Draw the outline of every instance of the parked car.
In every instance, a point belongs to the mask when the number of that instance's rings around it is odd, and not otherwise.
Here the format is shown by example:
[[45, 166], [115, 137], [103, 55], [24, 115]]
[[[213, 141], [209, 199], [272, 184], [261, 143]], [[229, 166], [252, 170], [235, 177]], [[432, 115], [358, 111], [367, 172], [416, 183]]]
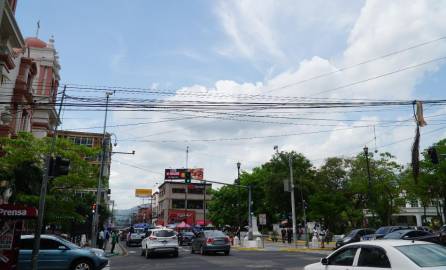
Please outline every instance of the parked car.
[[192, 232], [180, 232], [178, 235], [178, 241], [180, 246], [185, 245], [191, 245], [192, 241], [192, 240], [195, 236], [196, 235]]
[[392, 232], [399, 230], [410, 229], [410, 227], [406, 226], [383, 226], [385, 227], [381, 227], [373, 234], [366, 235], [362, 237], [362, 240], [374, 240], [383, 238], [386, 235]]
[[127, 247], [134, 246], [140, 246], [143, 238], [145, 237], [146, 231], [144, 228], [136, 228], [132, 230], [134, 231], [133, 232], [131, 231], [127, 234], [126, 245]]
[[[69, 270], [75, 269], [94, 270], [99, 270], [105, 267], [108, 263], [108, 259], [104, 257], [104, 251], [100, 249], [94, 249], [82, 248], [60, 237], [51, 235], [41, 235], [40, 249], [38, 257], [38, 270], [52, 269]], [[18, 268], [22, 270], [31, 269], [31, 259], [34, 240], [34, 235], [21, 235], [20, 248], [18, 260]]]
[[169, 229], [154, 229], [150, 231], [150, 235], [142, 240], [141, 247], [141, 254], [145, 255], [146, 258], [151, 258], [153, 254], [161, 253], [164, 254], [170, 254], [177, 258], [179, 254], [178, 251], [179, 248], [178, 241], [176, 234], [173, 230]]
[[348, 234], [341, 239], [336, 242], [336, 248], [338, 248], [344, 245], [352, 243], [361, 241], [361, 237], [366, 236], [364, 235], [374, 234], [375, 232], [375, 230], [370, 228], [365, 228], [361, 229], [357, 229], [353, 230]]
[[398, 230], [388, 234], [383, 237], [383, 239], [399, 239], [408, 240], [415, 239], [426, 236], [430, 236], [433, 235], [433, 234], [427, 231], [417, 230], [412, 230], [408, 229], [410, 230]]
[[198, 251], [199, 251], [201, 255], [205, 255], [211, 252], [223, 252], [226, 256], [230, 254], [230, 241], [229, 237], [225, 235], [222, 231], [214, 230], [208, 230], [199, 233], [198, 236], [193, 239], [191, 245], [191, 253], [193, 254]]
[[370, 270], [377, 269], [402, 269], [406, 270], [433, 269], [445, 269], [446, 265], [446, 248], [440, 245], [421, 241], [389, 240], [383, 241], [378, 240], [374, 241], [360, 242], [346, 245], [336, 251], [327, 257], [320, 260], [320, 262], [305, 266], [303, 270], [318, 270], [341, 269], [365, 269]]

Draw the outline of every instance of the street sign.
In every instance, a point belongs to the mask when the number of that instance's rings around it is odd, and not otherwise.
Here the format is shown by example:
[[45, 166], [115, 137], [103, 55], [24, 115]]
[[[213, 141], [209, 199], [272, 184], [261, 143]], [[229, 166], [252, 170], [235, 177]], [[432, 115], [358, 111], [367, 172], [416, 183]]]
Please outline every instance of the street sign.
[[139, 198], [148, 198], [152, 196], [152, 189], [135, 189], [135, 196]]
[[203, 172], [203, 168], [197, 168], [195, 169], [165, 169], [165, 180], [175, 180], [186, 179], [186, 172], [190, 172], [191, 179], [198, 180], [202, 180], [204, 179]]
[[259, 214], [259, 224], [261, 225], [265, 225], [267, 224], [266, 215], [267, 214]]

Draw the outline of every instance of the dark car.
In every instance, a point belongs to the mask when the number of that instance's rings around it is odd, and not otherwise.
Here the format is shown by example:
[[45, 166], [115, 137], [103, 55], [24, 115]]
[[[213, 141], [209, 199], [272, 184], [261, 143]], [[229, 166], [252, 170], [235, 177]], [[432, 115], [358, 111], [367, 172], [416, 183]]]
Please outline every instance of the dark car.
[[[74, 269], [99, 270], [105, 267], [108, 263], [108, 259], [104, 257], [104, 251], [99, 249], [92, 249], [82, 248], [60, 237], [51, 235], [41, 235], [40, 249], [38, 257], [38, 269], [64, 269], [69, 270]], [[18, 260], [18, 268], [22, 270], [31, 269], [31, 261], [34, 239], [34, 235], [22, 235], [20, 242], [20, 248]]]
[[230, 254], [230, 241], [229, 237], [222, 232], [217, 230], [208, 230], [199, 233], [198, 236], [193, 238], [191, 246], [191, 253], [193, 254], [198, 251], [204, 256], [210, 252], [223, 252], [226, 256]]
[[180, 246], [185, 245], [191, 245], [193, 237], [194, 239], [195, 234], [192, 232], [180, 232], [178, 235], [178, 241]]
[[356, 242], [359, 242], [364, 235], [372, 234], [376, 233], [374, 229], [366, 228], [363, 229], [357, 229], [353, 230], [348, 234], [341, 239], [336, 242], [336, 248], [338, 248], [344, 245]]
[[370, 240], [381, 239], [386, 235], [395, 231], [402, 230], [411, 229], [410, 227], [406, 226], [383, 226], [385, 227], [381, 227], [373, 234], [366, 235], [362, 237], [362, 240]]
[[427, 231], [417, 230], [398, 230], [384, 236], [383, 239], [399, 239], [408, 240], [417, 239], [421, 237], [429, 236], [433, 235], [433, 234]]

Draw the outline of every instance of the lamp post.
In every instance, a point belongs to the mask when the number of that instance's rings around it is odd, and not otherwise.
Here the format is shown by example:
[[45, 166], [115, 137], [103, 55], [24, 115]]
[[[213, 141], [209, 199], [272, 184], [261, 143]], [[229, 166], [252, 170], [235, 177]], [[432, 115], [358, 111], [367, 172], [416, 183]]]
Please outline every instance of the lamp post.
[[239, 162], [236, 163], [237, 167], [237, 173], [238, 171], [237, 178], [238, 191], [237, 198], [237, 204], [238, 214], [238, 218], [239, 232], [241, 229], [241, 221], [240, 204], [240, 173], [241, 163]]
[[368, 147], [366, 146], [365, 145], [363, 149], [366, 160], [367, 173], [368, 177], [368, 189], [367, 202], [367, 206], [370, 210], [371, 200], [371, 190], [372, 186], [371, 179], [370, 169], [369, 160], [369, 156]]

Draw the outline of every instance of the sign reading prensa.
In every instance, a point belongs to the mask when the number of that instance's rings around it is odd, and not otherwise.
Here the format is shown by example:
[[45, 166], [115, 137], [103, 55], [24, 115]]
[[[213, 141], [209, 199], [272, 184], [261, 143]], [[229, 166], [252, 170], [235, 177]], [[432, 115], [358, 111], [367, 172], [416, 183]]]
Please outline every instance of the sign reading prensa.
[[29, 207], [16, 205], [4, 204], [5, 205], [0, 205], [0, 218], [11, 219], [19, 219], [36, 218], [37, 216], [37, 209], [33, 207]]
[[197, 168], [195, 169], [165, 169], [165, 179], [168, 180], [174, 180], [185, 179], [186, 172], [190, 172], [191, 178], [191, 179], [198, 180], [202, 180], [204, 179], [203, 172], [203, 168]]

